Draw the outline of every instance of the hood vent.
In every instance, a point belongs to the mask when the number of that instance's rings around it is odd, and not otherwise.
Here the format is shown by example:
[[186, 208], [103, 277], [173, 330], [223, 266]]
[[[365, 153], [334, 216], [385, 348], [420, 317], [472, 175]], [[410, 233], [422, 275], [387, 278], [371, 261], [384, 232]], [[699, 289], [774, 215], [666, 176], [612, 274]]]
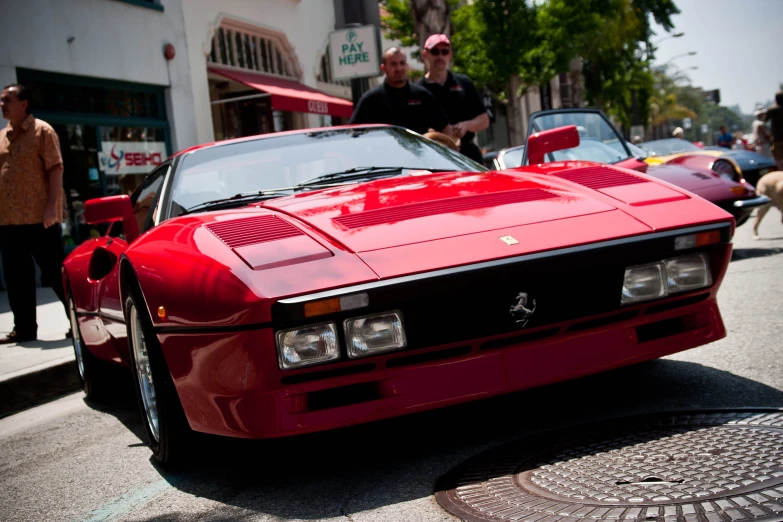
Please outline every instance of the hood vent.
[[445, 199], [374, 210], [336, 217], [332, 220], [349, 229], [364, 227], [418, 218], [427, 216], [465, 211], [516, 203], [557, 198], [561, 197], [556, 194], [540, 189], [518, 190]]
[[278, 240], [305, 234], [303, 232], [288, 222], [274, 215], [265, 215], [248, 218], [208, 224], [204, 226], [229, 247], [233, 249], [255, 244]]
[[633, 175], [610, 167], [587, 167], [567, 172], [558, 173], [553, 175], [555, 176], [587, 187], [596, 190], [619, 186], [646, 183], [648, 180]]

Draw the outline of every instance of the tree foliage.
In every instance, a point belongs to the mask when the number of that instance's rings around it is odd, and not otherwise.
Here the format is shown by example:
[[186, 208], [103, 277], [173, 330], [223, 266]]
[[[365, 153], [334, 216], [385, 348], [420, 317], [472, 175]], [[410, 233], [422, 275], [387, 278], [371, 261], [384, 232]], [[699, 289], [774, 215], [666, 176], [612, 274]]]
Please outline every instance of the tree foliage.
[[[649, 105], [653, 98], [654, 81], [649, 65], [654, 56], [652, 19], [668, 32], [674, 28], [671, 17], [679, 12], [673, 0], [546, 0], [535, 2], [528, 0], [475, 0], [468, 2], [449, 1], [455, 69], [471, 76], [476, 82], [508, 97], [516, 96], [530, 86], [546, 84], [559, 74], [568, 71], [575, 59], [581, 62], [587, 103], [603, 109], [624, 125], [647, 121]], [[413, 4], [422, 0], [386, 0], [385, 5], [389, 15], [384, 18], [388, 37], [399, 39], [405, 45], [415, 45], [426, 37], [415, 33]], [[515, 92], [510, 92], [512, 82], [516, 87]], [[520, 82], [513, 83], [512, 78], [519, 78]]]

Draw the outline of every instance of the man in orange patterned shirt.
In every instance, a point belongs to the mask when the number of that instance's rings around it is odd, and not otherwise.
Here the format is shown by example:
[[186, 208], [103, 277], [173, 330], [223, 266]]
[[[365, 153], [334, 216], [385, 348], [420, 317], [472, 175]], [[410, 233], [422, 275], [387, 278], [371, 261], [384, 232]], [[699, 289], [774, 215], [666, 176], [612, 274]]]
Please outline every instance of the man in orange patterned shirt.
[[29, 114], [29, 92], [23, 85], [13, 84], [5, 87], [0, 98], [3, 116], [10, 123], [0, 131], [0, 247], [9, 301], [14, 317], [14, 330], [0, 340], [0, 345], [34, 340], [37, 336], [35, 272], [33, 258], [41, 268], [42, 278], [48, 281], [65, 307], [61, 270], [64, 254], [61, 239], [63, 166], [58, 137], [51, 126]]

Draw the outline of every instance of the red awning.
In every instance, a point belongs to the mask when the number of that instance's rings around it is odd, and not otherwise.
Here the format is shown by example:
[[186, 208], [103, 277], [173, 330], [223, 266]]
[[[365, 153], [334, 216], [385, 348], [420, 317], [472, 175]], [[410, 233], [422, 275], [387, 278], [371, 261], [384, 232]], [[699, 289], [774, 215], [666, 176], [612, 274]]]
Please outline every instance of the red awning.
[[213, 67], [208, 67], [209, 71], [271, 95], [272, 109], [277, 110], [321, 114], [348, 118], [352, 115], [353, 103], [349, 101], [329, 95], [310, 87], [294, 81], [252, 72], [229, 70]]

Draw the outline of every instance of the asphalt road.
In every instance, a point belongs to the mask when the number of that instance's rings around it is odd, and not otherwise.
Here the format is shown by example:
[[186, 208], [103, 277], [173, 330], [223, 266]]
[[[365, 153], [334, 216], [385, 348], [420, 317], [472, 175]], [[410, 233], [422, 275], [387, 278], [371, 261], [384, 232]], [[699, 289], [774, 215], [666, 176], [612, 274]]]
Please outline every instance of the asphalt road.
[[0, 421], [0, 521], [189, 520], [285, 520], [422, 521], [455, 520], [438, 506], [432, 496], [435, 479], [458, 463], [487, 448], [537, 432], [574, 427], [589, 421], [640, 413], [672, 410], [754, 406], [783, 407], [783, 230], [779, 212], [771, 210], [762, 227], [762, 241], [752, 241], [750, 224], [737, 229], [734, 257], [720, 294], [720, 303], [729, 334], [725, 340], [656, 361], [579, 380], [433, 412], [288, 441], [210, 443], [198, 457], [207, 461], [200, 470], [170, 474], [153, 467], [132, 395], [126, 393], [110, 404], [87, 404], [78, 393]]

